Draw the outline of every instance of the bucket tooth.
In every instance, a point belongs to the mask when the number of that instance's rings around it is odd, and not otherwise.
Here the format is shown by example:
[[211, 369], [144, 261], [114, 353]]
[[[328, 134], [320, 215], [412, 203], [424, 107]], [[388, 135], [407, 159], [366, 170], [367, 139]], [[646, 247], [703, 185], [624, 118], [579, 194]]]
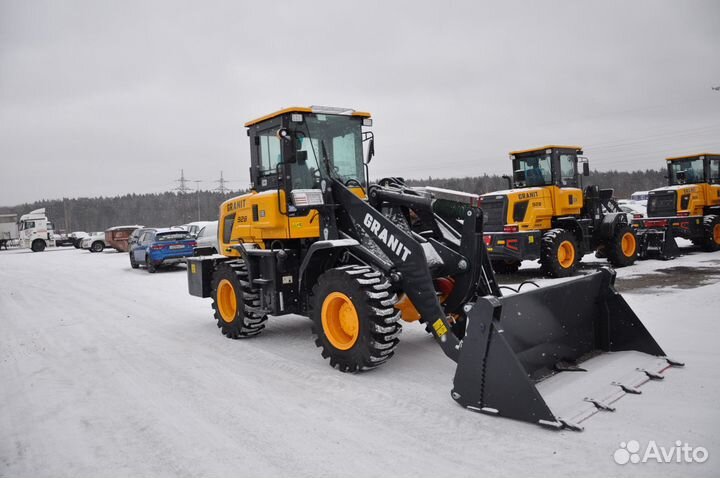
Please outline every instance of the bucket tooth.
[[599, 400], [597, 400], [592, 398], [586, 397], [584, 400], [587, 402], [591, 403], [599, 410], [614, 412], [616, 410], [615, 407], [613, 407]]
[[584, 431], [584, 427], [576, 423], [569, 421], [568, 421], [561, 418], [557, 420], [561, 423], [562, 423], [563, 427], [572, 431], [577, 431], [579, 432]]
[[642, 394], [642, 391], [635, 387], [627, 385], [618, 382], [614, 382], [611, 384], [620, 387], [625, 393], [630, 394], [635, 394], [637, 395]]
[[650, 379], [655, 380], [663, 380], [665, 377], [661, 374], [645, 369], [639, 368], [637, 370], [646, 374]]
[[669, 357], [665, 357], [665, 359], [668, 363], [670, 365], [676, 367], [684, 367], [685, 365], [685, 363], [673, 359]]

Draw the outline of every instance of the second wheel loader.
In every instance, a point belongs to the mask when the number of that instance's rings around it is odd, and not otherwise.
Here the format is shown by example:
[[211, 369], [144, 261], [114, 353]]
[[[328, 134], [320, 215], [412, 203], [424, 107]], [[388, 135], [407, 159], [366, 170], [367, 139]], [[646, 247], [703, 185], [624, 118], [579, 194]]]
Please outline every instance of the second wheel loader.
[[488, 193], [481, 196], [481, 207], [486, 212], [485, 241], [496, 272], [516, 272], [522, 260], [539, 260], [544, 273], [552, 277], [567, 277], [574, 273], [580, 260], [585, 253], [597, 251], [599, 256], [606, 257], [615, 268], [633, 264], [637, 257], [637, 239], [628, 217], [612, 199], [613, 190], [590, 186], [582, 191], [578, 164], [583, 166], [582, 175], [589, 175], [589, 162], [581, 161], [582, 149], [577, 146], [559, 146], [553, 145], [510, 153], [514, 173], [509, 190]]
[[647, 217], [633, 221], [639, 240], [639, 253], [641, 258], [656, 257], [671, 259], [677, 255], [678, 248], [674, 238], [679, 237], [691, 240], [694, 244], [709, 252], [720, 250], [720, 154], [700, 154], [667, 158], [668, 178], [668, 186], [649, 191], [648, 196]]
[[[322, 107], [298, 107], [281, 110], [246, 124], [250, 141], [252, 191], [221, 204], [218, 231], [219, 255], [201, 255], [188, 259], [188, 282], [191, 295], [211, 298], [216, 324], [229, 339], [251, 338], [261, 333], [270, 317], [297, 314], [309, 316], [321, 355], [343, 373], [370, 370], [388, 362], [396, 351], [404, 322], [421, 322], [447, 356], [457, 364], [451, 395], [456, 402], [471, 410], [557, 428], [582, 429], [582, 421], [599, 410], [611, 410], [613, 402], [649, 380], [663, 378], [665, 370], [674, 365], [613, 286], [614, 272], [604, 269], [574, 281], [503, 297], [495, 278], [483, 240], [483, 212], [470, 196], [458, 193], [453, 207], [439, 207], [441, 201], [430, 192], [408, 188], [400, 178], [389, 178], [369, 185], [367, 170], [375, 149], [369, 114], [346, 109]], [[557, 380], [579, 383], [574, 394]]]

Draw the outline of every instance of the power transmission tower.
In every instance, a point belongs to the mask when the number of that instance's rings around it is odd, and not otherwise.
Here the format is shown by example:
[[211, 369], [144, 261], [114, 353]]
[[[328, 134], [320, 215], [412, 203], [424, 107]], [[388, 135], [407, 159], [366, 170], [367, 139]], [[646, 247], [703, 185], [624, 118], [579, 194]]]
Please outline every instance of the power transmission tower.
[[224, 195], [225, 193], [226, 195], [228, 191], [229, 193], [229, 187], [228, 189], [225, 185], [227, 181], [225, 179], [224, 181], [223, 172], [221, 170], [220, 179], [216, 181], [215, 182], [219, 183], [219, 186], [214, 190], [219, 192]]
[[180, 179], [174, 181], [179, 183], [179, 186], [173, 190], [178, 191], [183, 194], [192, 191], [192, 189], [188, 186], [189, 180], [185, 178], [183, 169], [181, 169], [181, 175]]

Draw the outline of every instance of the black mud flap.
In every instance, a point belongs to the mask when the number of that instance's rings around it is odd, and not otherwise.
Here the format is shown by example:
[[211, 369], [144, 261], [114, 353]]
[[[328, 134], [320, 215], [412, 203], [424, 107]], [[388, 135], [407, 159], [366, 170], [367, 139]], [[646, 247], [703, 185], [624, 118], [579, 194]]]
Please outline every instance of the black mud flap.
[[612, 404], [626, 393], [640, 393], [638, 387], [652, 379], [661, 379], [666, 369], [680, 363], [669, 359], [622, 297], [614, 288], [615, 272], [604, 268], [584, 277], [515, 295], [503, 297], [483, 297], [469, 308], [466, 334], [462, 342], [452, 393], [453, 399], [468, 409], [556, 428], [582, 429], [581, 423], [596, 412], [614, 410]]

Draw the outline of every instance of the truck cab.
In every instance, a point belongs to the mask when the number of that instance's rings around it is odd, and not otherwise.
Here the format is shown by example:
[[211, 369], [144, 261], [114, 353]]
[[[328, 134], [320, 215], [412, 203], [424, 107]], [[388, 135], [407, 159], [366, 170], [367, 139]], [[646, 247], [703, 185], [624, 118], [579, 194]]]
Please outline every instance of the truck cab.
[[45, 209], [41, 208], [21, 216], [19, 223], [19, 231], [21, 247], [30, 249], [34, 252], [41, 252], [47, 247], [53, 247], [56, 245], [54, 237], [54, 226], [46, 216]]

